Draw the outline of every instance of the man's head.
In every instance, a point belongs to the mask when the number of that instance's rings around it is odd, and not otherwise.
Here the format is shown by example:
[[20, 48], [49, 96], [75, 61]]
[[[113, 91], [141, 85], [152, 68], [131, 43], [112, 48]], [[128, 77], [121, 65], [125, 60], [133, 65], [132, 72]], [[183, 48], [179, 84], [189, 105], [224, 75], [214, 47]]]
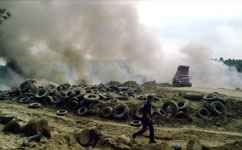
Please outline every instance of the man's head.
[[147, 97], [147, 101], [152, 102], [154, 101], [154, 97], [152, 95], [148, 95]]

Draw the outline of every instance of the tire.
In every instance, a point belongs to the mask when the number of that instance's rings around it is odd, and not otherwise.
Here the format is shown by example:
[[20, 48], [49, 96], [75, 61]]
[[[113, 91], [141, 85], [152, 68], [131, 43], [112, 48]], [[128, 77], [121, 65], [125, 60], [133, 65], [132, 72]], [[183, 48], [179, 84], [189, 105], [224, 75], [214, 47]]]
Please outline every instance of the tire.
[[70, 108], [75, 110], [76, 109], [79, 107], [79, 100], [78, 99], [74, 97], [73, 99], [72, 97], [70, 104], [69, 103]]
[[201, 100], [203, 97], [203, 95], [199, 93], [186, 93], [184, 96], [184, 98], [192, 100]]
[[9, 99], [9, 94], [4, 94], [6, 93], [2, 94], [0, 92], [0, 100], [5, 100]]
[[167, 115], [165, 110], [161, 109], [159, 109], [158, 108], [157, 113], [158, 111], [161, 117], [166, 117], [166, 115]]
[[187, 100], [182, 100], [177, 102], [178, 110], [178, 111], [182, 110], [186, 110], [189, 106], [189, 101]]
[[84, 100], [85, 100], [92, 103], [97, 103], [98, 102], [100, 98], [99, 95], [95, 94], [85, 94], [84, 96]]
[[209, 111], [205, 108], [203, 107], [199, 109], [198, 109], [197, 113], [198, 117], [199, 117], [203, 119], [208, 119], [208, 118], [210, 115]]
[[216, 115], [221, 115], [226, 112], [226, 108], [223, 103], [222, 103], [218, 101], [215, 101], [211, 103], [210, 106], [211, 111]]
[[185, 117], [185, 113], [183, 111], [179, 111], [173, 116], [180, 119], [181, 119]]
[[217, 96], [215, 95], [210, 95], [212, 94], [205, 96], [202, 98], [209, 101], [213, 101], [216, 100]]
[[77, 112], [78, 115], [83, 116], [86, 114], [87, 114], [88, 110], [87, 107], [82, 107], [78, 109]]
[[19, 87], [19, 88], [21, 92], [25, 92], [29, 90], [30, 88], [31, 90], [31, 84], [28, 80], [23, 82], [22, 82]]
[[52, 96], [49, 96], [45, 97], [42, 101], [42, 102], [44, 105], [48, 105], [49, 104], [50, 105], [54, 103], [53, 97]]
[[20, 99], [19, 102], [20, 103], [21, 103], [25, 104], [30, 102], [30, 97], [24, 97]]
[[40, 100], [41, 100], [48, 96], [49, 95], [49, 91], [45, 89], [41, 89], [43, 90], [38, 90], [35, 95], [35, 98], [39, 99]]
[[30, 105], [29, 103], [29, 108], [40, 108], [41, 106], [41, 104], [39, 103], [31, 103]]
[[61, 110], [57, 110], [57, 115], [62, 116], [66, 115], [68, 112], [68, 111], [63, 109]]
[[142, 125], [142, 122], [139, 120], [132, 120], [130, 123], [130, 125], [138, 127]]
[[136, 118], [141, 120], [143, 117], [143, 106], [138, 106], [135, 113], [135, 118]]
[[43, 136], [40, 134], [36, 134], [38, 135], [31, 136], [27, 138], [23, 141], [23, 146], [29, 146], [31, 141], [38, 141], [38, 143]]
[[168, 100], [167, 102], [166, 100], [162, 106], [162, 108], [167, 114], [168, 112], [167, 113], [168, 106], [169, 106], [173, 107], [172, 108], [171, 116], [172, 114], [172, 116], [177, 113], [178, 109], [178, 106], [176, 102], [172, 100]]
[[128, 118], [129, 113], [129, 109], [127, 105], [123, 104], [119, 104], [115, 106], [113, 110], [113, 114], [112, 115], [114, 119], [124, 119]]
[[102, 116], [105, 118], [107, 118], [111, 117], [112, 113], [113, 113], [113, 109], [110, 107], [105, 107], [102, 111]]
[[57, 87], [53, 84], [48, 84], [46, 87], [46, 88], [50, 93], [54, 93], [52, 92], [56, 91]]

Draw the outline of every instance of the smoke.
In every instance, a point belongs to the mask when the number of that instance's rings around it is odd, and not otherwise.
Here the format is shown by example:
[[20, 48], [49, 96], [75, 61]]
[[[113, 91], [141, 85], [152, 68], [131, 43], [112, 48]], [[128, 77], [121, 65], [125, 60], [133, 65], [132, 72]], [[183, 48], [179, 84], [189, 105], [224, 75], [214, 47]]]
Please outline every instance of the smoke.
[[179, 56], [171, 59], [167, 59], [162, 49], [157, 35], [149, 28], [140, 24], [136, 6], [136, 2], [108, 1], [83, 2], [75, 1], [68, 3], [64, 1], [54, 1], [50, 2], [44, 1], [24, 1], [18, 2], [0, 2], [2, 8], [6, 8], [14, 15], [0, 27], [0, 58], [5, 60], [7, 66], [22, 77], [17, 81], [13, 82], [19, 82], [26, 78], [33, 78], [40, 80], [51, 81], [57, 83], [69, 82], [73, 84], [78, 84], [82, 82], [104, 83], [114, 79], [123, 82], [129, 80], [135, 80], [139, 83], [146, 81], [155, 80], [158, 82], [171, 82], [178, 65], [186, 65], [190, 66], [190, 74], [192, 77], [193, 86], [234, 88], [242, 86], [240, 81], [241, 75], [234, 70], [220, 63], [211, 60], [211, 50], [202, 44], [192, 43], [181, 49]]
[[[8, 66], [16, 72], [26, 78], [44, 79], [58, 83], [70, 81], [77, 83], [83, 80], [92, 80], [88, 77], [86, 60], [109, 60], [111, 65], [107, 64], [100, 64], [101, 69], [98, 68], [99, 76], [99, 81], [107, 81], [111, 79], [123, 81], [130, 79], [140, 74], [150, 77], [155, 69], [156, 65], [160, 58], [156, 55], [157, 51], [161, 51], [160, 45], [156, 37], [150, 30], [139, 23], [139, 19], [136, 8], [134, 3], [126, 2], [113, 2], [109, 1], [95, 2], [74, 2], [70, 3], [62, 2], [34, 2], [28, 1], [26, 2], [2, 3], [1, 7], [5, 7], [9, 9], [14, 16], [0, 27], [1, 32], [0, 39], [0, 54], [6, 61]], [[122, 60], [129, 62], [128, 66], [130, 71], [122, 71], [122, 65], [112, 65], [111, 60], [117, 61]], [[68, 71], [62, 66], [70, 66], [73, 70], [73, 77], [68, 76]]]
[[242, 84], [241, 77], [242, 79], [242, 74], [237, 72], [237, 70], [233, 67], [229, 67], [225, 65], [221, 62], [215, 61], [211, 59], [212, 51], [212, 50], [207, 47], [203, 45], [198, 43], [192, 42], [183, 48], [181, 51], [185, 56], [184, 61], [185, 64], [190, 65], [190, 74], [192, 77], [192, 82], [194, 86], [206, 87], [227, 88], [242, 88]]

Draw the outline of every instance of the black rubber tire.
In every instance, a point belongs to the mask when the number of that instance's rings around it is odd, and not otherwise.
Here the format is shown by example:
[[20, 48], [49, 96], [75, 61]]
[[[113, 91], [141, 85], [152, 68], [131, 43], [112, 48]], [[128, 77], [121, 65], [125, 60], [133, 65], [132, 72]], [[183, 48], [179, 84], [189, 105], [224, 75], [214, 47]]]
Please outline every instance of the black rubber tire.
[[52, 96], [48, 96], [46, 97], [42, 100], [43, 105], [44, 104], [45, 105], [49, 105], [54, 104], [54, 100]]
[[213, 101], [216, 100], [217, 96], [215, 95], [210, 95], [212, 94], [208, 95], [207, 95], [202, 98], [209, 101]]
[[173, 116], [180, 119], [181, 119], [185, 117], [185, 113], [183, 111], [179, 111]]
[[102, 109], [102, 115], [104, 118], [108, 118], [112, 116], [113, 110], [111, 107], [106, 107]]
[[186, 93], [184, 96], [184, 98], [192, 100], [201, 100], [203, 97], [203, 95], [199, 93]]
[[100, 98], [99, 95], [95, 94], [85, 94], [84, 96], [84, 100], [88, 101], [89, 102], [94, 103], [98, 102]]
[[189, 101], [187, 100], [181, 100], [177, 102], [178, 110], [178, 111], [182, 110], [186, 110], [189, 106]]
[[19, 88], [21, 92], [25, 92], [29, 90], [30, 88], [31, 90], [31, 84], [28, 80], [23, 82], [22, 82], [19, 87]]
[[86, 107], [82, 107], [78, 109], [77, 112], [78, 115], [83, 116], [87, 114], [88, 110], [88, 108]]
[[166, 117], [166, 115], [167, 115], [165, 110], [161, 109], [156, 110], [158, 111], [161, 117]]
[[223, 115], [221, 114], [226, 113], [227, 110], [226, 109], [225, 105], [222, 103], [218, 101], [215, 101], [211, 103], [210, 106], [211, 111], [216, 115]]
[[39, 142], [40, 140], [43, 136], [44, 135], [38, 134], [37, 135], [31, 136], [27, 138], [23, 141], [23, 146], [29, 146], [30, 144], [30, 142], [35, 141]]
[[68, 112], [68, 111], [63, 109], [61, 110], [57, 110], [57, 115], [62, 116], [67, 114]]
[[65, 97], [68, 98], [73, 98], [71, 97], [75, 96], [75, 92], [71, 90], [69, 92], [68, 90], [65, 94]]
[[171, 116], [172, 116], [177, 113], [178, 109], [178, 106], [176, 102], [172, 100], [168, 100], [167, 102], [166, 100], [162, 106], [162, 108], [167, 114], [167, 110], [168, 106], [171, 106], [172, 107], [172, 111]]
[[132, 120], [130, 123], [130, 125], [138, 127], [142, 125], [142, 122], [139, 120]]
[[29, 108], [40, 108], [41, 106], [41, 104], [39, 103], [31, 103], [30, 105], [29, 103]]
[[129, 112], [129, 107], [125, 104], [119, 104], [114, 107], [112, 117], [115, 119], [124, 119], [128, 118]]
[[79, 100], [78, 99], [74, 97], [74, 98], [71, 99], [69, 106], [70, 108], [76, 110], [79, 106]]
[[143, 106], [138, 106], [135, 113], [135, 118], [136, 118], [141, 120], [143, 117]]
[[202, 118], [203, 119], [208, 119], [208, 118], [210, 115], [209, 111], [204, 107], [203, 107], [199, 109], [198, 109], [197, 113], [198, 117]]
[[48, 96], [49, 95], [49, 91], [45, 89], [41, 89], [43, 90], [38, 90], [35, 95], [35, 98], [41, 100]]
[[30, 97], [24, 97], [20, 99], [19, 102], [20, 103], [21, 103], [25, 104], [30, 102]]
[[48, 84], [46, 87], [46, 88], [50, 93], [54, 93], [52, 92], [56, 91], [57, 87], [53, 84]]

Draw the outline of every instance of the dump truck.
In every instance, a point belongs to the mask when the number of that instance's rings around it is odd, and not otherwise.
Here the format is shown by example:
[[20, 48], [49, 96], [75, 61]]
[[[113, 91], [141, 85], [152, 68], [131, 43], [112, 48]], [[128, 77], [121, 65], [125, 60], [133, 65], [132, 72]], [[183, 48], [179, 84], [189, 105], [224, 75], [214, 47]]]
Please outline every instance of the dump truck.
[[189, 66], [187, 66], [179, 65], [176, 72], [175, 76], [173, 78], [172, 82], [172, 86], [179, 87], [191, 87], [192, 85], [192, 83], [190, 81], [191, 77], [189, 75]]

